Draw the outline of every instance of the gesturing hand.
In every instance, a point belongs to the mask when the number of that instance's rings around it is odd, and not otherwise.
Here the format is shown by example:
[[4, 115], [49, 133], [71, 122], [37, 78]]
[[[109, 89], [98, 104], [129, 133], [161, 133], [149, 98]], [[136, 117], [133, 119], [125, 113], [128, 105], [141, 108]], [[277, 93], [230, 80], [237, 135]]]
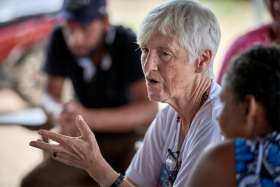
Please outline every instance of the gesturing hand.
[[65, 164], [83, 169], [87, 171], [97, 182], [102, 183], [106, 183], [105, 179], [106, 172], [108, 175], [108, 172], [114, 175], [116, 175], [112, 168], [109, 166], [102, 156], [94, 135], [82, 117], [79, 115], [76, 119], [76, 124], [80, 133], [80, 137], [72, 137], [59, 134], [45, 130], [40, 130], [39, 133], [43, 138], [50, 139], [58, 143], [59, 144], [53, 144], [44, 142], [40, 140], [30, 142], [30, 145], [48, 152], [52, 155], [52, 158]]

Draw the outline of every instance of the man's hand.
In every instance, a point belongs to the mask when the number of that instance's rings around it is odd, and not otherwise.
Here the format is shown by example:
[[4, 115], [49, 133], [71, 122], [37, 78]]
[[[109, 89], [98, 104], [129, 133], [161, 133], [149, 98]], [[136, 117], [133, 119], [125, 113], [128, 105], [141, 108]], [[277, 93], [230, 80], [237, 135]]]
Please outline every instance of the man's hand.
[[62, 112], [59, 116], [56, 122], [59, 126], [60, 131], [59, 132], [64, 135], [73, 136], [78, 136], [81, 135], [77, 132], [75, 124], [75, 117], [78, 115], [84, 115], [86, 109], [83, 107], [78, 103], [74, 101], [72, 101], [65, 104]]

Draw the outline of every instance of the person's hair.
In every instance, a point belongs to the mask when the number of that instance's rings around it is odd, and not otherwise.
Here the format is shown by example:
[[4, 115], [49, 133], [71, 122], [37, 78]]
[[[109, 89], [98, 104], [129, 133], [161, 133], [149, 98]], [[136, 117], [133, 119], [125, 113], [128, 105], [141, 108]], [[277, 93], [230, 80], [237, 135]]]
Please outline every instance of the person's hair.
[[209, 73], [213, 75], [213, 60], [218, 48], [220, 40], [221, 34], [219, 25], [217, 20], [215, 16], [210, 9], [203, 6], [199, 3], [191, 0], [172, 0], [174, 1], [169, 1], [162, 4], [152, 10], [148, 14], [145, 18], [140, 27], [138, 35], [138, 43], [141, 47], [145, 45], [150, 38], [155, 34], [160, 33], [167, 36], [177, 36], [181, 47], [185, 49], [189, 57], [194, 58], [200, 55], [204, 50], [209, 49], [211, 50], [213, 55], [209, 69]]
[[227, 89], [231, 90], [237, 101], [238, 102], [243, 102], [246, 96], [251, 95], [255, 97], [257, 101], [261, 103], [264, 107], [266, 111], [267, 120], [271, 126], [274, 130], [280, 131], [280, 48], [274, 45], [270, 46], [263, 46], [257, 45], [242, 54], [233, 60], [224, 80], [224, 85]]

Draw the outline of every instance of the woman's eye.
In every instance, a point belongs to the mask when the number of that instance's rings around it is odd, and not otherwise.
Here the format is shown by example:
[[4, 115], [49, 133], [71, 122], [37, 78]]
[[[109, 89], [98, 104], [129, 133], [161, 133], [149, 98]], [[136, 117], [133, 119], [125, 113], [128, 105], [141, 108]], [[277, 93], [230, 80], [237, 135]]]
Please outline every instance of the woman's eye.
[[169, 53], [164, 51], [161, 51], [160, 54], [160, 58], [164, 61], [170, 61], [172, 57], [173, 56]]

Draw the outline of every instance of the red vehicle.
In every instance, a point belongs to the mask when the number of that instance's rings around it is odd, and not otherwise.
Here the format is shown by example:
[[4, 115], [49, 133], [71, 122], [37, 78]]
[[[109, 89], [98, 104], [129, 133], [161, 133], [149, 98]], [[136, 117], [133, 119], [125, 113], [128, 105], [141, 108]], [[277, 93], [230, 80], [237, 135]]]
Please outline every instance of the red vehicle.
[[52, 29], [57, 22], [56, 18], [48, 17], [39, 17], [35, 18], [31, 18], [27, 20], [17, 22], [7, 25], [0, 27], [0, 63], [4, 63], [6, 59], [8, 59], [9, 55], [12, 55], [15, 51], [24, 53], [32, 48], [46, 39]]
[[44, 56], [44, 50], [47, 38], [52, 30], [58, 23], [59, 21], [56, 14], [60, 9], [63, 3], [63, 0], [52, 0], [44, 1], [24, 0], [24, 4], [22, 0], [0, 0], [0, 13], [1, 11], [0, 20], [0, 86], [12, 88], [26, 100], [32, 103], [36, 102], [37, 97], [42, 93], [42, 88], [44, 80], [44, 77], [40, 71]]

